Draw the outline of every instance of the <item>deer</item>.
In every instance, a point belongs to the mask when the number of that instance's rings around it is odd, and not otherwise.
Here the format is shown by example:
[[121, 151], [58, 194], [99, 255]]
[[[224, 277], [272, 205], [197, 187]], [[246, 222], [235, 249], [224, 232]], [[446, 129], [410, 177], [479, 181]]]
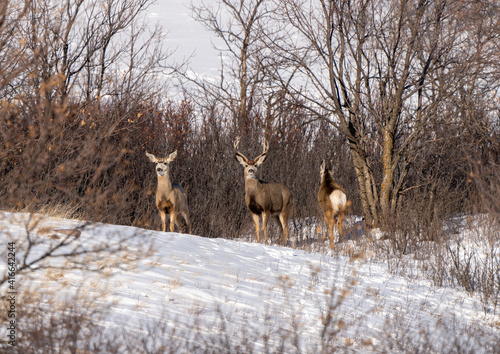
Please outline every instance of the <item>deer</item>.
[[333, 176], [333, 165], [331, 169], [327, 169], [325, 160], [323, 160], [320, 166], [320, 172], [321, 184], [318, 193], [318, 201], [324, 213], [324, 218], [329, 227], [330, 243], [330, 247], [334, 248], [334, 239], [333, 230], [336, 217], [339, 234], [339, 243], [340, 241], [340, 237], [343, 236], [342, 222], [345, 216], [345, 214], [351, 202], [347, 200], [347, 196], [345, 190], [334, 181]]
[[246, 205], [252, 216], [255, 226], [257, 239], [257, 243], [260, 243], [259, 237], [260, 229], [260, 216], [262, 216], [262, 226], [264, 233], [264, 241], [267, 245], [267, 226], [269, 218], [272, 217], [278, 225], [280, 230], [280, 235], [282, 246], [286, 245], [288, 237], [288, 220], [293, 207], [293, 197], [288, 187], [281, 183], [273, 183], [265, 182], [257, 178], [257, 169], [266, 160], [269, 144], [264, 137], [262, 144], [263, 152], [251, 161], [237, 150], [241, 138], [237, 137], [234, 143], [235, 155], [235, 159], [244, 167], [245, 189], [245, 199]]
[[156, 163], [156, 170], [158, 179], [158, 183], [156, 193], [156, 206], [159, 211], [162, 224], [162, 231], [165, 232], [166, 228], [167, 214], [170, 214], [170, 231], [174, 232], [176, 225], [181, 233], [181, 225], [184, 224], [180, 218], [181, 214], [184, 219], [188, 235], [191, 231], [191, 227], [189, 219], [187, 197], [186, 192], [182, 186], [171, 182], [170, 177], [170, 163], [177, 158], [177, 149], [165, 158], [159, 158], [147, 152], [146, 154], [150, 161]]

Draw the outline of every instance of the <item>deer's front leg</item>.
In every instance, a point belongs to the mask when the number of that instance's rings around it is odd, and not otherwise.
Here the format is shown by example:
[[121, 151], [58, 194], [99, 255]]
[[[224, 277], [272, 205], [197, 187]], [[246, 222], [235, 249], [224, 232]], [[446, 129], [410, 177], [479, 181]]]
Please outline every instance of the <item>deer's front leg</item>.
[[252, 217], [254, 222], [255, 228], [256, 229], [257, 243], [260, 243], [259, 238], [259, 234], [260, 230], [259, 225], [259, 215], [257, 214], [252, 213]]
[[165, 211], [161, 210], [159, 210], [162, 223], [162, 231], [165, 232], [166, 230], [166, 215]]
[[175, 231], [175, 226], [176, 216], [176, 212], [175, 214], [172, 210], [170, 213], [170, 231], [173, 232]]

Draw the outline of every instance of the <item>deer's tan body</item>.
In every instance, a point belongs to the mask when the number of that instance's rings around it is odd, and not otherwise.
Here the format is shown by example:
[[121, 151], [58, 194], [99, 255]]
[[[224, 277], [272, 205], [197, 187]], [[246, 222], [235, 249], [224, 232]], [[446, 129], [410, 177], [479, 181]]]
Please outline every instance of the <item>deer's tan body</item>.
[[340, 237], [343, 236], [342, 222], [345, 216], [345, 214], [350, 203], [343, 188], [334, 181], [332, 172], [326, 168], [326, 164], [323, 160], [320, 169], [321, 184], [318, 193], [318, 201], [322, 210], [323, 210], [325, 220], [329, 227], [330, 245], [333, 249], [334, 241], [334, 237], [333, 230], [336, 217]]
[[174, 233], [176, 224], [179, 231], [182, 229], [183, 222], [180, 216], [184, 218], [186, 224], [187, 234], [191, 232], [189, 217], [187, 198], [185, 190], [179, 185], [171, 182], [169, 174], [169, 164], [177, 157], [177, 151], [175, 151], [166, 158], [158, 158], [153, 155], [146, 152], [146, 154], [151, 161], [157, 163], [156, 168], [158, 180], [158, 184], [156, 194], [156, 205], [159, 211], [162, 223], [162, 230], [166, 231], [167, 214], [170, 215], [170, 231]]
[[257, 168], [265, 161], [268, 148], [265, 139], [263, 145], [263, 153], [253, 160], [249, 160], [242, 154], [237, 149], [239, 137], [234, 144], [235, 150], [235, 157], [238, 162], [244, 166], [245, 184], [245, 200], [247, 207], [252, 215], [256, 230], [257, 242], [260, 242], [259, 233], [260, 235], [260, 217], [262, 217], [262, 227], [264, 232], [265, 242], [267, 244], [267, 224], [270, 217], [275, 219], [280, 229], [281, 242], [284, 246], [287, 242], [288, 236], [288, 222], [293, 206], [293, 198], [289, 189], [283, 183], [270, 183], [259, 180], [256, 176]]
[[264, 212], [269, 212], [272, 214], [278, 214], [291, 205], [292, 199], [290, 190], [280, 183], [270, 183], [259, 180], [255, 178], [245, 178], [245, 200], [249, 210], [255, 214], [261, 214]]

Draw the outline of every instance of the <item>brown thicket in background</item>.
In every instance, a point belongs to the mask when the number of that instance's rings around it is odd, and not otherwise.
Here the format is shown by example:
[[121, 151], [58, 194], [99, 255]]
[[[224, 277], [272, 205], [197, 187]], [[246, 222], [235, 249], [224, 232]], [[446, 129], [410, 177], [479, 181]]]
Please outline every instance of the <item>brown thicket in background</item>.
[[[51, 206], [66, 206], [82, 217], [90, 220], [159, 229], [160, 222], [154, 202], [156, 179], [153, 165], [145, 158], [145, 151], [164, 156], [177, 148], [180, 154], [172, 166], [172, 180], [186, 187], [194, 233], [202, 236], [232, 238], [248, 234], [251, 220], [245, 206], [243, 172], [234, 160], [233, 141], [241, 135], [241, 149], [250, 156], [259, 153], [262, 136], [270, 142], [269, 156], [261, 170], [262, 180], [285, 183], [292, 191], [295, 202], [294, 223], [311, 223], [321, 215], [316, 201], [320, 160], [325, 159], [333, 161], [335, 178], [346, 190], [353, 203], [351, 212], [360, 216], [365, 212], [349, 137], [325, 115], [327, 111], [313, 109], [308, 96], [297, 90], [286, 89], [278, 72], [288, 64], [272, 62], [279, 38], [265, 47], [256, 38], [267, 33], [258, 21], [270, 20], [267, 3], [253, 2], [257, 16], [251, 24], [243, 22], [230, 30], [245, 28], [249, 46], [233, 41], [234, 65], [224, 67], [225, 80], [217, 84], [184, 76], [184, 83], [192, 85], [183, 100], [170, 100], [159, 77], [170, 54], [161, 48], [161, 32], [146, 33], [141, 17], [148, 2], [109, 2], [108, 7], [86, 8], [81, 1], [67, 3], [68, 11], [50, 17], [51, 3], [39, 0], [2, 5], [0, 28], [1, 77], [0, 140], [0, 209], [36, 211]], [[456, 83], [446, 81], [446, 98], [427, 95], [426, 100], [439, 99], [441, 103], [416, 131], [410, 120], [400, 119], [394, 149], [402, 152], [401, 144], [411, 140], [411, 156], [403, 154], [393, 166], [394, 184], [403, 182], [392, 190], [393, 215], [382, 224], [387, 230], [410, 226], [422, 237], [433, 240], [432, 228], [457, 213], [497, 211], [499, 148], [498, 100], [491, 90], [498, 77], [490, 72], [491, 81], [479, 80], [468, 65]], [[384, 144], [379, 125], [372, 122], [364, 109], [363, 137], [358, 137], [369, 166], [370, 186], [380, 186], [387, 175], [383, 164]], [[463, 31], [478, 33], [479, 45], [487, 49], [498, 44], [493, 38], [485, 38], [479, 27], [471, 24]], [[76, 28], [71, 20], [91, 9], [99, 12], [84, 28]], [[498, 55], [489, 55], [487, 64], [474, 57], [481, 73], [499, 65]], [[200, 10], [197, 17], [209, 27], [207, 12]], [[45, 26], [33, 26], [33, 15]], [[444, 79], [436, 71], [433, 80]], [[245, 56], [237, 56], [243, 49], [248, 50]], [[253, 12], [251, 6], [240, 11]]]

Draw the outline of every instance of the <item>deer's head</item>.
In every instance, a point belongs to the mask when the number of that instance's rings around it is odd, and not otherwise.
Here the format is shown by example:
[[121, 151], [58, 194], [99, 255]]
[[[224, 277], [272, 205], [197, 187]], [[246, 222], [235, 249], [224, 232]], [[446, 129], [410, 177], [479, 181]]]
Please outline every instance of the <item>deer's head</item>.
[[326, 177], [330, 177], [333, 178], [333, 165], [332, 163], [331, 168], [328, 168], [324, 159], [322, 162], [320, 166], [320, 177], [322, 182]]
[[264, 137], [262, 144], [263, 148], [263, 152], [253, 160], [250, 160], [244, 156], [241, 152], [238, 151], [238, 147], [240, 139], [241, 138], [237, 137], [234, 143], [235, 154], [235, 158], [242, 166], [243, 164], [244, 170], [245, 178], [256, 178], [257, 168], [259, 166], [264, 162], [267, 156], [267, 152], [269, 148], [269, 144]]
[[177, 150], [173, 152], [166, 158], [158, 158], [152, 154], [146, 152], [146, 154], [150, 161], [156, 163], [156, 171], [159, 177], [160, 176], [164, 176], [168, 174], [169, 172], [169, 165], [177, 156]]

